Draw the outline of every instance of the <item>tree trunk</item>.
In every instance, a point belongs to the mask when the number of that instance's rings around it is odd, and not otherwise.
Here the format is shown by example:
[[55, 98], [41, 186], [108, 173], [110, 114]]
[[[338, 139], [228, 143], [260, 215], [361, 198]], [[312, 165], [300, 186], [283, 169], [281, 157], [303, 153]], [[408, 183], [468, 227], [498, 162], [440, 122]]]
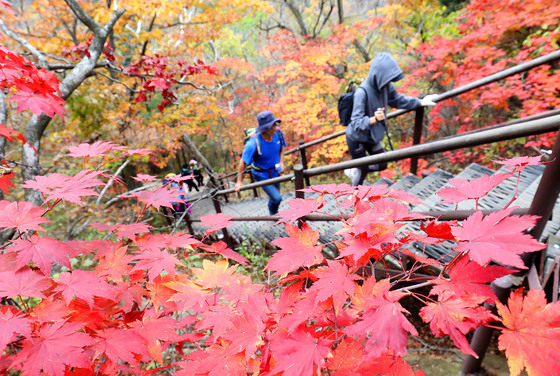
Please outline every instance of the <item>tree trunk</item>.
[[218, 187], [218, 179], [212, 167], [208, 161], [195, 145], [187, 134], [183, 134], [182, 138], [183, 142], [196, 157], [200, 164], [205, 168], [208, 173], [210, 177], [210, 181], [212, 181]]
[[[124, 10], [115, 9], [111, 18], [106, 25], [101, 26], [94, 21], [79, 5], [75, 0], [65, 0], [67, 4], [77, 18], [89, 28], [93, 33], [93, 38], [89, 50], [89, 56], [84, 57], [64, 78], [60, 85], [61, 97], [65, 100], [90, 76], [92, 75], [98, 60], [103, 52], [105, 42], [109, 34], [120, 17], [124, 14]], [[29, 145], [25, 144], [23, 147], [22, 158], [22, 175], [25, 180], [32, 180], [39, 172], [40, 142], [45, 130], [52, 119], [44, 114], [40, 116], [33, 116], [26, 126], [24, 133]], [[37, 191], [26, 189], [25, 194], [26, 200], [38, 206], [42, 204], [43, 200], [42, 195]]]

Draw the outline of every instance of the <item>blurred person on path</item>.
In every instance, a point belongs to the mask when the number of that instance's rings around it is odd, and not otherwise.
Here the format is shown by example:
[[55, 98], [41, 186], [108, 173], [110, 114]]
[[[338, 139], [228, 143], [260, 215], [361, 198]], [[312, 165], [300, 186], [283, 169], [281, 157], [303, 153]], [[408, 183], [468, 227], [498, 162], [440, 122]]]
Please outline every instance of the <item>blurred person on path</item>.
[[[257, 119], [258, 125], [254, 134], [246, 143], [238, 166], [237, 182], [234, 189], [238, 193], [242, 184], [243, 174], [247, 166], [251, 166], [251, 174], [256, 182], [278, 177], [280, 172], [284, 169], [284, 149], [286, 145], [283, 133], [277, 127], [281, 120], [277, 118], [269, 111], [263, 111], [257, 115]], [[269, 197], [268, 207], [270, 216], [277, 214], [282, 198], [280, 190], [280, 184], [279, 183], [261, 187]]]

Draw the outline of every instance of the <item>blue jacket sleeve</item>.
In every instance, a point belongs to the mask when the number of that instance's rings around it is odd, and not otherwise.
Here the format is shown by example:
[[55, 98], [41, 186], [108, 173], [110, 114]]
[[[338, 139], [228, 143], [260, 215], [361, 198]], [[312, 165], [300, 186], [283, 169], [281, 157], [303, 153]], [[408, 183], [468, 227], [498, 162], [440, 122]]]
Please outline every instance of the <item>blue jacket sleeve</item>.
[[254, 155], [256, 151], [256, 142], [255, 137], [251, 137], [247, 142], [245, 145], [244, 152], [243, 150], [242, 157], [243, 161], [248, 165], [252, 164]]
[[408, 109], [406, 110], [414, 109], [421, 106], [421, 102], [418, 98], [405, 96], [397, 92], [395, 88], [392, 83], [388, 85], [388, 103], [390, 107], [401, 109]]
[[353, 109], [351, 119], [349, 126], [353, 131], [358, 133], [365, 132], [369, 132], [370, 127], [369, 118], [366, 114], [366, 92], [362, 89], [356, 89], [353, 98]]

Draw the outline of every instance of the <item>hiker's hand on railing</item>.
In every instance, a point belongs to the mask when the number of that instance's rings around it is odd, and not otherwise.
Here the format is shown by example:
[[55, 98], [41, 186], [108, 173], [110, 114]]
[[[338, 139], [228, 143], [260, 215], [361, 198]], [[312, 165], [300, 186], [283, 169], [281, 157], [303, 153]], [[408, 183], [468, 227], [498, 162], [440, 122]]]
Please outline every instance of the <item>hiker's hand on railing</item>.
[[429, 94], [431, 95], [426, 95], [425, 97], [421, 99], [421, 106], [435, 106], [436, 104], [434, 101], [435, 98], [438, 97], [438, 94]]
[[386, 118], [384, 108], [379, 108], [374, 112], [374, 116], [370, 118], [370, 125], [384, 121]]
[[241, 191], [240, 190], [241, 185], [242, 187], [242, 182], [237, 182], [235, 185], [234, 190], [237, 192]]

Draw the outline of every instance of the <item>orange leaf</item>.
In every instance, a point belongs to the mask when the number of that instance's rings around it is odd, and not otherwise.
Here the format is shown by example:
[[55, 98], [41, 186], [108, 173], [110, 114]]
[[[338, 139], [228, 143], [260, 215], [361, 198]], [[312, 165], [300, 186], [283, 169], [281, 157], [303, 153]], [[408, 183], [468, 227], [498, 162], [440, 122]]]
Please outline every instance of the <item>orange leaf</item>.
[[499, 338], [499, 348], [505, 351], [511, 375], [517, 376], [525, 367], [529, 376], [534, 375], [552, 375], [560, 369], [560, 314], [560, 302], [546, 304], [545, 293], [541, 290], [530, 290], [524, 299], [520, 288], [509, 297], [508, 306], [497, 303], [498, 313], [501, 317], [505, 328]]

